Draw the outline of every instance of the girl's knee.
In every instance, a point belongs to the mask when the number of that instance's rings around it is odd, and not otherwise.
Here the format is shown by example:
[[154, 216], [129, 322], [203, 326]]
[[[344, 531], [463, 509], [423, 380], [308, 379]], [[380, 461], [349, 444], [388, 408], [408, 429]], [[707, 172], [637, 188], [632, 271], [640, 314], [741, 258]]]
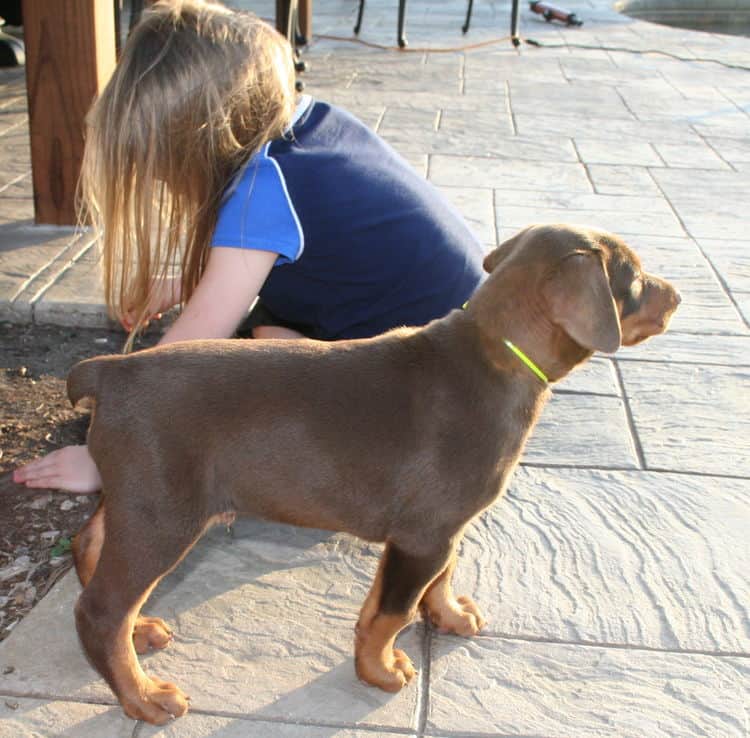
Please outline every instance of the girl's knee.
[[262, 325], [254, 327], [252, 331], [253, 338], [258, 339], [300, 339], [305, 338], [304, 334], [297, 331], [279, 326]]

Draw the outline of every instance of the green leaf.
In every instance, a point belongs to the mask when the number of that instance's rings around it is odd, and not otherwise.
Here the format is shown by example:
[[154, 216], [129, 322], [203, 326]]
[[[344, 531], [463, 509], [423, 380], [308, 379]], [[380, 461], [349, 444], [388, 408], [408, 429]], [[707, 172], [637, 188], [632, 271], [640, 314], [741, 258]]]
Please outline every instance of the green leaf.
[[64, 537], [59, 539], [55, 545], [51, 550], [51, 555], [54, 557], [58, 557], [70, 552], [71, 548], [71, 539]]

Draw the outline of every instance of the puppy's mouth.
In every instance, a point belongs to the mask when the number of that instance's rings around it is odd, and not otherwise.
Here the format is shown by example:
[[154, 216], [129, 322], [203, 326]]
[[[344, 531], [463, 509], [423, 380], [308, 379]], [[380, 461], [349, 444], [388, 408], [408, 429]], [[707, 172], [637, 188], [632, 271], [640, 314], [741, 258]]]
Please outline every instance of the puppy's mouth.
[[667, 330], [671, 318], [674, 311], [670, 311], [659, 319], [646, 322], [642, 322], [633, 327], [631, 332], [623, 331], [622, 346], [633, 346], [643, 342], [651, 337], [662, 334]]
[[638, 333], [628, 337], [623, 336], [622, 345], [627, 347], [636, 345], [643, 342], [649, 338], [650, 338], [664, 331], [656, 331], [650, 332]]
[[654, 286], [653, 282], [655, 278], [651, 278], [643, 294], [640, 309], [625, 317], [621, 321], [622, 334], [621, 345], [626, 346], [634, 346], [654, 336], [662, 334], [667, 330], [671, 319], [681, 302], [681, 296], [672, 286], [665, 282], [661, 288]]

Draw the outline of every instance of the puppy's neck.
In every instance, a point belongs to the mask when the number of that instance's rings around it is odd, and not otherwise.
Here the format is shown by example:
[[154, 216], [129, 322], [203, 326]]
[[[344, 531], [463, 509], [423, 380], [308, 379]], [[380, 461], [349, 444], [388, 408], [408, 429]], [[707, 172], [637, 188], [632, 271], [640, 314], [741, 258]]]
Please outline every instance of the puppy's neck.
[[485, 295], [478, 293], [469, 301], [464, 310], [468, 318], [475, 324], [478, 331], [483, 352], [490, 363], [498, 369], [522, 377], [529, 383], [535, 383], [542, 389], [566, 376], [574, 367], [587, 359], [592, 354], [572, 341], [564, 331], [547, 318], [545, 310], [528, 294], [518, 294], [510, 289], [501, 291], [498, 299], [484, 299]]

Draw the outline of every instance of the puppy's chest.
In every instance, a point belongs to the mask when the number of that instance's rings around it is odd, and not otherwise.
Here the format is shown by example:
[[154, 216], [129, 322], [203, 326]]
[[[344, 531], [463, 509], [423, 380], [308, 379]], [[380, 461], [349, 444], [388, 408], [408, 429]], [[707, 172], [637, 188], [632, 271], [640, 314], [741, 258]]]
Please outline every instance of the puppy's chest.
[[480, 509], [490, 503], [504, 488], [519, 458], [544, 403], [544, 395], [505, 391], [501, 393], [486, 393], [481, 397], [473, 398], [443, 431], [439, 453], [441, 470], [445, 477], [452, 477], [463, 489], [472, 488], [476, 491], [476, 507]]
[[473, 437], [482, 439], [481, 449], [488, 458], [509, 459], [519, 453], [532, 430], [546, 401], [548, 392], [531, 391], [526, 387], [509, 382], [502, 384], [498, 391], [488, 391], [475, 397], [470, 413], [473, 417], [467, 419], [467, 424], [474, 430]]

